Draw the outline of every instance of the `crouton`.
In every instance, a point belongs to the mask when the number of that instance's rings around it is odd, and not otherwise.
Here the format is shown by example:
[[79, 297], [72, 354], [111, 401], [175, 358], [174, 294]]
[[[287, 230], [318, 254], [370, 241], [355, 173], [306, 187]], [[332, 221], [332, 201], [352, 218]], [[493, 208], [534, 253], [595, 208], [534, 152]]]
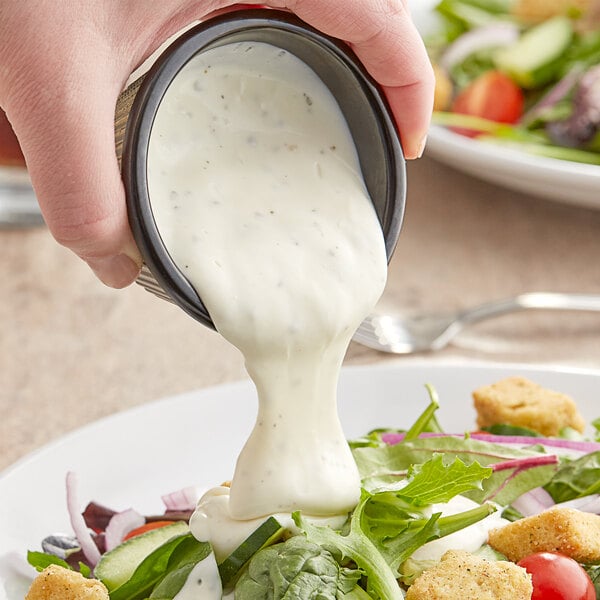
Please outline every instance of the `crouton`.
[[511, 7], [511, 13], [518, 18], [526, 22], [533, 23], [537, 23], [559, 15], [579, 15], [584, 13], [590, 8], [591, 0], [515, 0]]
[[453, 85], [448, 75], [442, 67], [435, 63], [432, 64], [435, 78], [434, 101], [434, 111], [444, 111], [449, 109], [452, 100], [453, 90]]
[[109, 600], [109, 594], [107, 589], [99, 580], [87, 579], [77, 572], [55, 565], [51, 565], [45, 569], [36, 577], [31, 586], [25, 600]]
[[448, 550], [439, 563], [419, 576], [408, 590], [405, 600], [463, 600], [467, 599], [488, 600], [530, 600], [533, 590], [531, 576], [522, 568], [507, 561], [489, 561], [464, 551]]
[[570, 427], [582, 433], [585, 428], [585, 422], [578, 410], [574, 401], [567, 395], [547, 389], [523, 377], [510, 377], [494, 384], [482, 387], [473, 392], [474, 405], [477, 412], [477, 425], [482, 428], [498, 424], [508, 424], [532, 429], [546, 436], [557, 436], [563, 428]]
[[516, 562], [524, 557], [536, 552], [557, 552], [570, 557], [581, 563], [595, 563], [600, 561], [600, 516], [568, 508], [551, 508], [537, 515], [524, 518], [489, 532], [489, 544], [509, 559]]

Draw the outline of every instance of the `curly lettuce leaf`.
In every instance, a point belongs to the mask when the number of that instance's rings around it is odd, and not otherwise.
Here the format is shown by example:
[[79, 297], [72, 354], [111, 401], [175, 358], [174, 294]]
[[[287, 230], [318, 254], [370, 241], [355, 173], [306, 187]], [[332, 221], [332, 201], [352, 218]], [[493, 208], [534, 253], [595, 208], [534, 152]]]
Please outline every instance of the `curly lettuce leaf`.
[[408, 484], [400, 490], [373, 493], [363, 490], [359, 504], [351, 516], [349, 531], [336, 532], [329, 528], [312, 525], [298, 513], [293, 514], [296, 523], [306, 534], [309, 540], [326, 548], [342, 563], [351, 559], [364, 572], [367, 578], [369, 592], [377, 598], [392, 600], [403, 597], [397, 582], [399, 565], [417, 549], [429, 541], [447, 535], [483, 519], [496, 509], [491, 506], [485, 505], [461, 514], [444, 517], [439, 513], [427, 516], [423, 510], [432, 503], [446, 502], [467, 490], [480, 488], [484, 479], [490, 477], [492, 470], [474, 463], [467, 465], [459, 459], [445, 465], [441, 455], [436, 455], [428, 461], [411, 470]]
[[557, 464], [548, 464], [534, 465], [535, 461], [527, 460], [546, 455], [542, 448], [519, 448], [462, 437], [452, 436], [436, 436], [416, 439], [412, 441], [378, 447], [365, 447], [353, 449], [353, 454], [363, 481], [363, 486], [372, 491], [395, 484], [407, 477], [412, 465], [425, 463], [436, 454], [442, 454], [444, 465], [458, 457], [466, 466], [476, 462], [486, 467], [515, 461], [513, 468], [494, 469], [492, 475], [482, 480], [482, 489], [475, 488], [462, 493], [477, 502], [493, 501], [502, 505], [508, 505], [521, 495], [533, 488], [546, 485], [552, 478], [558, 469]]
[[487, 517], [496, 510], [494, 506], [485, 504], [468, 511], [443, 517], [440, 512], [429, 516], [408, 512], [404, 506], [404, 501], [391, 492], [376, 493], [365, 505], [361, 521], [361, 529], [374, 543], [396, 576], [400, 565], [419, 548], [428, 542], [448, 535], [471, 525]]
[[407, 485], [397, 492], [397, 497], [406, 501], [413, 506], [422, 507], [436, 503], [447, 502], [455, 496], [473, 489], [483, 490], [482, 481], [492, 476], [492, 469], [488, 467], [482, 467], [477, 461], [467, 465], [458, 457], [449, 465], [444, 465], [444, 458], [442, 454], [435, 454], [430, 460], [423, 464], [410, 466]]
[[316, 526], [307, 521], [297, 512], [293, 514], [294, 521], [306, 534], [308, 540], [326, 549], [341, 563], [352, 561], [363, 571], [367, 578], [369, 590], [374, 597], [383, 600], [402, 600], [404, 595], [396, 580], [396, 576], [377, 547], [361, 529], [361, 519], [365, 505], [369, 500], [371, 495], [363, 491], [361, 499], [354, 511], [350, 523], [350, 529], [345, 535], [326, 527]]

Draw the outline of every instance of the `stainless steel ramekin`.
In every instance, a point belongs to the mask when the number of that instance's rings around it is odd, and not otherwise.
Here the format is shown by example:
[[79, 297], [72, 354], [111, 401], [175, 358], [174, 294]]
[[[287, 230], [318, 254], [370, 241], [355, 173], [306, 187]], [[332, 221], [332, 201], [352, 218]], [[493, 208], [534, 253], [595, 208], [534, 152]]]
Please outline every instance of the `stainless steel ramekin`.
[[201, 299], [171, 258], [163, 243], [154, 219], [148, 190], [147, 173], [148, 144], [154, 120], [164, 94], [172, 81], [189, 60], [197, 54], [218, 46], [243, 41], [265, 42], [284, 49], [298, 57], [314, 70], [336, 98], [348, 124], [357, 149], [364, 179], [381, 224], [389, 260], [397, 243], [404, 212], [406, 189], [405, 161], [392, 115], [383, 93], [348, 46], [336, 39], [324, 35], [289, 13], [266, 9], [255, 9], [229, 13], [202, 23], [186, 32], [172, 43], [160, 56], [147, 73], [127, 88], [119, 99], [115, 119], [116, 147], [126, 192], [130, 225], [145, 263], [137, 282], [159, 297], [173, 302], [203, 324], [214, 328], [211, 318]]

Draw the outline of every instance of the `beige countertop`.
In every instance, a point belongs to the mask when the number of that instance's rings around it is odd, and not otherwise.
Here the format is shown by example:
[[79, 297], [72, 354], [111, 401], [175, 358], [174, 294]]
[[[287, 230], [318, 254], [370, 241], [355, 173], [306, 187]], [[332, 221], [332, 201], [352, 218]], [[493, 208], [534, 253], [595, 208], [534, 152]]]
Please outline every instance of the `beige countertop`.
[[[80, 261], [54, 242], [45, 228], [0, 231], [0, 470], [27, 453], [77, 427], [105, 415], [166, 396], [246, 377], [240, 354], [215, 333], [194, 322], [179, 309], [134, 286], [120, 292], [103, 287]], [[390, 269], [389, 283], [379, 310], [394, 313], [457, 309], [527, 291], [600, 292], [600, 212], [533, 198], [490, 185], [454, 171], [426, 157], [408, 167], [409, 193], [404, 229]], [[501, 317], [463, 332], [450, 347], [435, 354], [405, 357], [384, 355], [352, 343], [345, 363], [361, 364], [379, 361], [454, 361], [458, 363], [492, 361], [600, 369], [600, 314], [540, 312]]]

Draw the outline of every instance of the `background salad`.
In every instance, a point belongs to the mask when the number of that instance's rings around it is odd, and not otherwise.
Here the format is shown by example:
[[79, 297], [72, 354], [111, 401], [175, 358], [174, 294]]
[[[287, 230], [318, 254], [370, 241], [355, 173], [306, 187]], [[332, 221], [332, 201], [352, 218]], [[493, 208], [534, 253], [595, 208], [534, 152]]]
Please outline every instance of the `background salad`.
[[443, 23], [436, 33], [426, 39], [436, 74], [435, 123], [450, 127], [462, 134], [516, 147], [527, 152], [555, 158], [600, 165], [600, 3], [594, 0], [443, 0], [435, 8]]

